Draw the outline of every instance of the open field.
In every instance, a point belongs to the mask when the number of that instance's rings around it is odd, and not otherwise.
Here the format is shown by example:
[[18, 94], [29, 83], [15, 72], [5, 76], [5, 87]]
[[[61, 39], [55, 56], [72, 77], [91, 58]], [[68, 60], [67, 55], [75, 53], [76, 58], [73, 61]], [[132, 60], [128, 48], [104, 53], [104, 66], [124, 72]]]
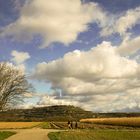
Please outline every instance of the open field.
[[81, 119], [80, 122], [89, 123], [100, 124], [109, 125], [124, 126], [139, 127], [140, 127], [140, 117], [133, 117], [127, 118], [128, 117], [124, 118], [100, 118], [94, 119], [96, 118], [86, 119]]
[[[76, 127], [79, 129], [91, 129], [98, 130], [102, 129], [107, 130], [105, 129], [110, 129], [121, 130], [119, 129], [124, 130], [124, 129], [127, 130], [140, 130], [140, 127], [128, 126], [117, 125], [105, 124], [88, 123], [84, 122], [86, 123], [82, 122], [77, 122], [78, 126]], [[54, 129], [68, 129], [68, 125], [67, 122], [45, 122], [41, 124], [40, 127], [44, 129], [51, 129], [49, 128]], [[73, 129], [75, 129], [75, 123], [74, 121], [72, 125]]]
[[0, 140], [3, 140], [15, 134], [15, 132], [3, 131], [1, 131], [0, 134]]
[[71, 131], [56, 132], [52, 132], [48, 135], [50, 139], [51, 140], [140, 140], [140, 131], [125, 131], [121, 130], [123, 131], [107, 130], [101, 130], [103, 131], [99, 130], [77, 130], [73, 131], [73, 130]]
[[[49, 133], [50, 140], [139, 140], [140, 138], [140, 129], [136, 127], [130, 127], [123, 126], [115, 125], [107, 124], [109, 125], [95, 123], [91, 123], [91, 120], [89, 123], [83, 122], [78, 122], [78, 129], [75, 128], [75, 122], [73, 122], [73, 129], [68, 129], [68, 125], [67, 122], [0, 122], [0, 129], [9, 129], [16, 130], [17, 134], [7, 139], [11, 140], [15, 140], [15, 138], [21, 139], [21, 137], [25, 139], [23, 140], [27, 139], [24, 137], [27, 137], [31, 139], [33, 138], [34, 139], [40, 137], [42, 140], [44, 136], [45, 135], [47, 139], [47, 134]], [[8, 133], [9, 130], [5, 132], [2, 133], [4, 133], [3, 136], [1, 131], [0, 134], [0, 140], [4, 140], [4, 137], [7, 137], [14, 134], [15, 133], [9, 132]], [[26, 129], [20, 129], [22, 128], [28, 128]], [[52, 130], [54, 129], [59, 129], [57, 130]], [[61, 131], [59, 130], [64, 129]], [[110, 118], [106, 119], [109, 120], [109, 119]], [[33, 128], [34, 126], [35, 128], [35, 129]], [[125, 118], [120, 118], [123, 119]]]
[[43, 122], [0, 122], [0, 129], [14, 129], [27, 128], [31, 128], [39, 125]]

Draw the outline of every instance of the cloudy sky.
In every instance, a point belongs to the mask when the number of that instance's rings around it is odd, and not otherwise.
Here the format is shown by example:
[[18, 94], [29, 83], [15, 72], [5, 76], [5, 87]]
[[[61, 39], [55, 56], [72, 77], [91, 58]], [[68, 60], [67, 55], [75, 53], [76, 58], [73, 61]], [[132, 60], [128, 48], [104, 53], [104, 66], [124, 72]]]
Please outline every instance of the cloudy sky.
[[125, 111], [129, 112], [140, 111], [140, 0], [7, 0], [0, 0], [0, 62], [6, 61], [18, 67], [27, 75], [29, 82], [31, 82], [37, 91], [31, 94], [27, 93], [26, 95], [25, 103], [20, 107], [28, 108], [34, 106], [41, 106], [61, 104], [80, 106], [82, 108], [96, 112], [117, 112]]

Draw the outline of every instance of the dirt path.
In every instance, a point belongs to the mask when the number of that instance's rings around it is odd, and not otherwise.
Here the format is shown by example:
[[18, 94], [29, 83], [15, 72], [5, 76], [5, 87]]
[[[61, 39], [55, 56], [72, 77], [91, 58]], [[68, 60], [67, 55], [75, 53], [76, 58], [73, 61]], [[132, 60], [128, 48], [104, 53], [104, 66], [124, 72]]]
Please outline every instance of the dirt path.
[[25, 129], [13, 130], [17, 132], [18, 133], [12, 136], [5, 140], [49, 140], [48, 136], [47, 136], [49, 132], [52, 132], [57, 131], [59, 130], [45, 129], [35, 128], [31, 129]]

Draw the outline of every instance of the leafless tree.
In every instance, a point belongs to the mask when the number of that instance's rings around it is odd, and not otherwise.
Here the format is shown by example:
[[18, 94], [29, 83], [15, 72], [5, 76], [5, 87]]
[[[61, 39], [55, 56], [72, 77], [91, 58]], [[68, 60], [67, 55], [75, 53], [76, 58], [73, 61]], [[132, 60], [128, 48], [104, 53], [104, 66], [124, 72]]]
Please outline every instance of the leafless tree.
[[22, 101], [23, 101], [23, 96], [26, 92], [27, 93], [31, 92], [32, 88], [32, 87], [28, 82], [26, 79], [25, 75], [18, 69], [15, 67], [7, 63], [0, 63], [0, 110], [2, 110], [6, 108], [16, 104]]

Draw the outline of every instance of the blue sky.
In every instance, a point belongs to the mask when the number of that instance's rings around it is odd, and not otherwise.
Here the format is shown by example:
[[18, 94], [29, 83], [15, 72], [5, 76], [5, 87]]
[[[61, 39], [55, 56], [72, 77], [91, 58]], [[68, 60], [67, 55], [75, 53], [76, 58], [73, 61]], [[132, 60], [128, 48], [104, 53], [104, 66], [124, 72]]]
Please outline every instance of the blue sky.
[[[61, 0], [54, 0], [50, 1], [44, 0], [34, 0], [30, 1], [26, 0], [8, 0], [10, 1], [0, 0], [0, 62], [7, 61], [12, 63], [17, 67], [21, 68], [30, 77], [29, 81], [33, 84], [36, 90], [30, 97], [22, 107], [41, 106], [59, 104], [57, 103], [72, 104], [77, 106], [81, 106], [87, 110], [107, 112], [118, 111], [139, 111], [140, 104], [139, 103], [140, 96], [139, 95], [140, 87], [139, 72], [139, 67], [140, 29], [140, 0], [82, 0], [63, 0], [63, 4], [59, 4]], [[62, 95], [61, 99], [59, 98], [61, 93]], [[112, 108], [108, 105], [111, 104]]]

